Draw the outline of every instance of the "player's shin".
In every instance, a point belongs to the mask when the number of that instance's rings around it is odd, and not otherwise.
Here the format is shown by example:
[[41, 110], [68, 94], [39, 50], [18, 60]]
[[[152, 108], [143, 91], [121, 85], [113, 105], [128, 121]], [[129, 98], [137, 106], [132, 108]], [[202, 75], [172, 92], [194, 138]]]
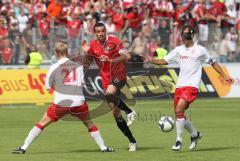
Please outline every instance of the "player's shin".
[[128, 126], [127, 125], [126, 121], [124, 120], [122, 116], [115, 118], [116, 122], [118, 127], [127, 138], [129, 139], [130, 143], [136, 143], [136, 141], [131, 132]]
[[190, 120], [186, 120], [185, 123], [185, 128], [191, 135], [191, 137], [196, 137], [197, 135], [197, 131], [192, 124]]
[[24, 142], [24, 145], [20, 147], [23, 149], [26, 150], [33, 141], [40, 135], [43, 130], [43, 126], [39, 125], [41, 124], [35, 124], [37, 125], [33, 127], [26, 138]]
[[182, 110], [177, 110], [176, 112], [175, 110], [176, 116], [176, 130], [177, 136], [176, 140], [180, 141], [181, 143], [182, 141], [182, 136], [184, 131], [185, 123], [185, 119], [186, 121], [185, 117], [184, 112], [180, 111]]
[[125, 102], [124, 102], [120, 99], [119, 98], [119, 102], [117, 106], [120, 110], [122, 110], [127, 114], [129, 114], [133, 112], [132, 109], [129, 108]]
[[99, 147], [100, 147], [101, 150], [107, 149], [107, 148], [104, 143], [103, 139], [99, 131], [96, 126], [95, 126], [91, 128], [90, 127], [89, 132], [91, 136]]

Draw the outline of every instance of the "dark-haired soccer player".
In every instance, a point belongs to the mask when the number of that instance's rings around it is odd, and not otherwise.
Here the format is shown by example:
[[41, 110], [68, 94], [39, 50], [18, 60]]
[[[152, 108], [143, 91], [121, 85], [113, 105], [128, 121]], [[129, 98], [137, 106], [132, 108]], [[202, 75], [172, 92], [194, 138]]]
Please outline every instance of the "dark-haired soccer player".
[[[104, 95], [105, 95], [106, 100], [109, 104], [112, 109], [114, 118], [115, 118], [118, 127], [122, 132], [130, 141], [129, 147], [129, 151], [136, 151], [136, 141], [131, 132], [128, 126], [129, 125], [131, 124], [135, 116], [135, 112], [128, 107], [118, 96], [120, 92], [121, 88], [123, 88], [127, 80], [126, 61], [131, 58], [129, 51], [124, 47], [121, 41], [117, 37], [113, 36], [108, 36], [106, 32], [106, 26], [102, 23], [96, 23], [94, 26], [94, 32], [97, 39], [90, 42], [90, 46], [87, 42], [83, 42], [82, 46], [83, 50], [88, 56], [89, 59], [94, 59], [100, 70], [100, 74], [102, 78], [102, 85], [105, 91]], [[120, 109], [126, 111], [128, 120], [128, 125], [127, 125], [126, 121], [122, 117]], [[92, 62], [90, 60], [88, 63]]]
[[176, 143], [172, 147], [173, 150], [180, 150], [183, 141], [182, 136], [184, 128], [191, 134], [191, 143], [189, 147], [190, 150], [194, 149], [197, 145], [198, 140], [202, 137], [202, 134], [194, 128], [190, 120], [187, 120], [184, 113], [188, 108], [191, 103], [197, 98], [199, 85], [200, 85], [202, 72], [202, 64], [206, 62], [206, 63], [211, 64], [215, 71], [221, 75], [227, 82], [232, 83], [233, 81], [229, 76], [225, 75], [223, 71], [220, 66], [216, 62], [213, 57], [211, 57], [205, 47], [198, 45], [193, 42], [194, 33], [194, 29], [190, 26], [185, 26], [182, 28], [181, 37], [184, 44], [175, 48], [166, 56], [162, 59], [154, 59], [146, 58], [146, 62], [154, 63], [155, 64], [166, 65], [172, 62], [177, 62], [180, 66], [180, 71], [178, 81], [176, 87], [174, 98], [174, 108], [176, 119], [176, 134], [177, 132]]
[[55, 89], [54, 97], [54, 101], [49, 107], [47, 111], [43, 116], [41, 120], [32, 128], [25, 140], [23, 145], [21, 147], [17, 147], [12, 153], [19, 154], [24, 154], [27, 149], [30, 145], [43, 131], [43, 129], [52, 123], [57, 121], [63, 117], [70, 114], [71, 115], [82, 121], [87, 128], [91, 136], [100, 148], [102, 152], [113, 152], [114, 150], [110, 148], [105, 145], [103, 140], [97, 127], [93, 123], [90, 118], [89, 113], [88, 105], [85, 101], [85, 97], [84, 97], [82, 88], [84, 83], [84, 79], [83, 66], [76, 63], [72, 61], [68, 58], [68, 45], [64, 43], [61, 42], [57, 43], [55, 48], [56, 56], [58, 60], [56, 63], [51, 66], [47, 74], [46, 79], [45, 85], [46, 89], [51, 89], [51, 88]]

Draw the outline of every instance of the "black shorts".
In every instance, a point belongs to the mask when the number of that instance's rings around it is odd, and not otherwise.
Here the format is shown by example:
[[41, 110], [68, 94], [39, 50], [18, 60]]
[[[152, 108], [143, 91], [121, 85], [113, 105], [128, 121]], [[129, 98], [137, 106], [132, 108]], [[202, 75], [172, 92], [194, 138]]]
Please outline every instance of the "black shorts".
[[121, 89], [126, 85], [126, 80], [120, 80], [116, 78], [112, 80], [110, 84], [111, 85], [115, 86], [117, 89], [117, 94], [120, 94]]

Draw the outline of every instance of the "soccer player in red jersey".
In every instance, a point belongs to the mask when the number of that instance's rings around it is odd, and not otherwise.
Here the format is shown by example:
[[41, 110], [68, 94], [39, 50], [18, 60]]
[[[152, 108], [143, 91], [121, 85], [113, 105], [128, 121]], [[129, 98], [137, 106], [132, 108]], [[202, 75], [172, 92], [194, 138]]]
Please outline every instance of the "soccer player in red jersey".
[[47, 111], [43, 116], [41, 120], [32, 128], [21, 147], [17, 147], [12, 153], [19, 154], [24, 154], [27, 149], [34, 140], [42, 133], [43, 129], [52, 123], [57, 121], [65, 116], [70, 115], [82, 121], [87, 128], [91, 136], [100, 148], [102, 152], [113, 152], [114, 150], [110, 148], [105, 145], [103, 140], [97, 127], [93, 123], [90, 118], [88, 106], [85, 100], [82, 89], [84, 84], [84, 79], [83, 66], [76, 63], [72, 61], [68, 58], [68, 45], [62, 42], [58, 42], [55, 48], [56, 56], [58, 60], [56, 63], [51, 66], [47, 74], [45, 84], [46, 90], [55, 89], [54, 96], [54, 101], [49, 107]]
[[123, 88], [127, 80], [126, 61], [131, 58], [131, 56], [128, 50], [124, 48], [123, 44], [117, 37], [113, 36], [108, 36], [106, 32], [106, 26], [102, 23], [96, 23], [93, 29], [97, 39], [90, 42], [90, 46], [87, 42], [83, 42], [82, 47], [85, 54], [87, 54], [88, 61], [87, 64], [90, 64], [92, 59], [94, 59], [100, 70], [100, 74], [102, 78], [102, 86], [105, 92], [104, 94], [107, 102], [108, 102], [111, 108], [118, 127], [122, 132], [130, 141], [129, 147], [129, 151], [136, 151], [136, 141], [131, 132], [126, 122], [122, 117], [120, 109], [125, 111], [129, 119], [128, 124], [131, 124], [132, 119], [134, 118], [135, 112], [128, 107], [118, 96], [120, 92], [121, 88]]
[[162, 59], [156, 59], [146, 58], [146, 62], [162, 65], [166, 65], [170, 63], [175, 62], [180, 65], [180, 71], [178, 80], [174, 96], [174, 108], [176, 119], [176, 134], [177, 132], [176, 143], [172, 147], [172, 149], [177, 151], [181, 149], [181, 146], [183, 141], [182, 137], [184, 128], [191, 134], [191, 143], [189, 147], [190, 150], [194, 149], [197, 145], [198, 140], [202, 137], [202, 134], [194, 128], [190, 120], [186, 119], [184, 112], [188, 109], [190, 105], [197, 97], [198, 93], [198, 89], [200, 85], [202, 72], [202, 64], [205, 63], [211, 64], [215, 71], [223, 77], [226, 82], [232, 83], [233, 79], [228, 76], [224, 74], [223, 70], [221, 68], [211, 55], [210, 56], [205, 47], [198, 45], [193, 42], [194, 33], [194, 29], [190, 26], [183, 26], [181, 33], [181, 37], [184, 44], [175, 48], [166, 56]]

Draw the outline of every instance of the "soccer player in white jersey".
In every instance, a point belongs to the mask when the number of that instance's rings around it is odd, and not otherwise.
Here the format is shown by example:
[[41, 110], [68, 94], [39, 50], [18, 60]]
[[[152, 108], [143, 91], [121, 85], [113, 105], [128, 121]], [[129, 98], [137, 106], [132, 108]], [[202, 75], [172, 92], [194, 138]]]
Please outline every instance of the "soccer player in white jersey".
[[101, 136], [99, 131], [90, 119], [88, 105], [86, 104], [82, 89], [84, 83], [84, 79], [83, 66], [74, 62], [67, 58], [68, 56], [68, 45], [61, 42], [57, 42], [55, 47], [55, 51], [58, 61], [50, 67], [46, 77], [45, 87], [49, 90], [52, 88], [55, 89], [54, 98], [54, 102], [50, 105], [48, 109], [45, 113], [40, 121], [32, 128], [21, 147], [18, 147], [12, 152], [18, 154], [24, 154], [27, 149], [32, 142], [42, 133], [43, 129], [52, 123], [57, 121], [63, 117], [69, 115], [81, 120], [88, 129], [91, 136], [100, 148], [102, 152], [110, 152], [114, 151], [114, 150], [106, 146]]
[[189, 147], [190, 150], [194, 149], [197, 145], [198, 140], [202, 137], [201, 133], [195, 129], [191, 122], [186, 117], [184, 113], [188, 108], [191, 103], [197, 98], [198, 93], [198, 89], [200, 84], [202, 72], [202, 64], [205, 63], [211, 64], [215, 71], [221, 75], [227, 82], [232, 83], [233, 81], [229, 76], [225, 75], [223, 71], [213, 57], [211, 57], [205, 47], [198, 45], [193, 42], [194, 33], [194, 29], [190, 26], [184, 26], [182, 30], [181, 37], [184, 44], [175, 48], [166, 56], [162, 59], [152, 59], [148, 57], [144, 60], [147, 62], [153, 63], [155, 64], [166, 65], [170, 63], [175, 62], [180, 65], [180, 71], [178, 81], [176, 87], [174, 98], [174, 108], [176, 119], [176, 132], [177, 136], [176, 139], [176, 143], [172, 147], [172, 149], [177, 151], [181, 149], [181, 146], [183, 141], [182, 137], [184, 128], [190, 133], [191, 137], [191, 143]]

